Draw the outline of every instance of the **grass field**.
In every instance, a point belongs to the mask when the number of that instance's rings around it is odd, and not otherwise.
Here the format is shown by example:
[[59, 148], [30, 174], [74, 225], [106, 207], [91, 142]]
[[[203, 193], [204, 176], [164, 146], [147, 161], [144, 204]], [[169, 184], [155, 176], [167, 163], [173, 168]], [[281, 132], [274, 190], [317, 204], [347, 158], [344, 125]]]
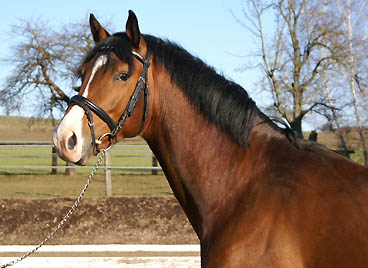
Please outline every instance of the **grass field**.
[[[0, 166], [51, 166], [52, 147], [0, 147]], [[118, 146], [114, 147], [109, 151], [111, 158], [111, 166], [140, 167], [148, 167], [152, 166], [152, 153], [148, 146], [141, 146], [137, 147], [134, 145], [129, 145], [129, 147], [122, 147]], [[9, 168], [5, 169], [0, 169], [0, 174], [49, 174], [51, 171], [51, 167], [48, 169], [13, 169]], [[152, 171], [142, 171], [126, 170], [125, 173], [134, 174], [148, 174]], [[66, 165], [66, 163], [58, 157], [57, 164], [62, 167]], [[89, 169], [78, 169], [78, 173], [90, 173]], [[97, 158], [92, 158], [90, 165], [94, 165]], [[58, 171], [60, 172], [64, 172], [64, 168]]]
[[[65, 169], [59, 169], [57, 175], [51, 175], [51, 169], [0, 169], [0, 197], [25, 197], [29, 198], [50, 197], [75, 197], [84, 186], [91, 169], [78, 169], [77, 174], [73, 176], [65, 175]], [[123, 170], [112, 170], [112, 181], [113, 195], [117, 196], [126, 195], [173, 195], [162, 171], [157, 175], [151, 175], [151, 171]], [[43, 141], [50, 142], [54, 128], [51, 120], [38, 119], [34, 120], [18, 117], [0, 117], [0, 142], [21, 141]], [[0, 147], [0, 166], [51, 166], [51, 147], [39, 148], [8, 148]], [[152, 166], [151, 152], [148, 147], [131, 147], [125, 148], [114, 147], [111, 151], [111, 166]], [[105, 196], [105, 184], [104, 171], [100, 170], [86, 195], [92, 197]], [[350, 157], [359, 163], [363, 163], [363, 154], [359, 147], [358, 134], [352, 131], [347, 134], [348, 147], [356, 152]], [[332, 149], [338, 149], [339, 141], [334, 133], [328, 132], [319, 133], [318, 141]], [[144, 140], [137, 138], [124, 140], [121, 144], [140, 145], [145, 144]], [[65, 162], [58, 158], [58, 166], [65, 166]], [[305, 133], [306, 138], [310, 133]], [[90, 165], [95, 164], [93, 160]]]
[[[51, 169], [9, 169], [0, 169], [0, 198], [11, 197], [41, 198], [56, 197], [73, 197], [77, 196], [83, 187], [91, 170], [90, 168], [77, 170], [77, 174], [72, 176], [65, 174], [65, 169], [58, 169], [58, 175], [51, 175]], [[170, 188], [163, 173], [159, 170], [158, 175], [151, 175], [151, 170], [112, 170], [112, 182], [113, 196], [130, 195], [151, 195], [173, 195]], [[0, 141], [5, 142], [33, 141], [31, 142], [41, 141], [50, 142], [54, 128], [50, 120], [33, 120], [31, 123], [28, 118], [12, 117], [0, 117]], [[51, 147], [33, 147], [29, 148], [19, 147], [0, 147], [0, 166], [51, 166]], [[152, 166], [152, 161], [151, 152], [147, 146], [145, 147], [115, 147], [111, 149], [111, 166]], [[105, 181], [104, 170], [101, 169], [88, 190], [86, 196], [93, 197], [106, 196], [105, 191]], [[125, 140], [118, 144], [137, 145], [141, 145], [145, 144], [144, 140], [137, 138]], [[64, 166], [67, 164], [58, 158], [58, 166]], [[94, 165], [96, 158], [91, 161], [90, 165]]]
[[[35, 175], [0, 175], [0, 198], [41, 198], [64, 197], [77, 197], [87, 181], [87, 174], [70, 176], [62, 175], [56, 175], [39, 174]], [[112, 175], [112, 182], [113, 196], [166, 196], [173, 194], [164, 176], [150, 175], [137, 175], [131, 174], [129, 175], [116, 173]], [[106, 196], [105, 185], [105, 175], [100, 173], [95, 176], [86, 193], [86, 197], [101, 197]]]

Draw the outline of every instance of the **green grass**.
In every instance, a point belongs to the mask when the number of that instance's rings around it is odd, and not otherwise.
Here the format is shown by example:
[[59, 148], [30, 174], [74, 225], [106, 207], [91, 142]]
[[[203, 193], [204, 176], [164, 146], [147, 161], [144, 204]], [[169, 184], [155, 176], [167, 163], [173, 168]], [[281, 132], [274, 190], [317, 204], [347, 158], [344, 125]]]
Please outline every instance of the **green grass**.
[[[65, 169], [58, 169], [58, 175], [51, 175], [51, 167], [47, 169], [0, 169], [0, 198], [11, 197], [15, 198], [72, 197], [77, 196], [84, 186], [88, 176], [91, 172], [91, 168], [78, 169], [76, 176], [65, 175]], [[112, 186], [113, 196], [130, 195], [173, 195], [170, 188], [163, 173], [159, 170], [158, 175], [152, 176], [150, 170], [112, 170]], [[30, 118], [0, 116], [0, 141], [44, 141], [51, 142], [54, 127], [51, 120], [38, 119], [30, 121]], [[0, 166], [51, 166], [51, 147], [26, 147], [8, 148], [0, 147]], [[113, 147], [111, 150], [111, 166], [152, 166], [152, 157], [142, 157], [152, 154], [147, 146], [145, 147]], [[106, 196], [104, 170], [102, 168], [87, 191], [86, 197], [93, 197]], [[146, 143], [140, 138], [134, 138], [125, 140], [118, 144], [141, 145]], [[58, 166], [66, 166], [65, 162], [58, 158]], [[89, 165], [94, 165], [97, 158], [93, 157]]]
[[[0, 175], [0, 198], [40, 198], [63, 197], [77, 197], [87, 181], [88, 175], [81, 175], [70, 176], [60, 175]], [[112, 182], [113, 196], [166, 196], [173, 194], [164, 176], [162, 175], [130, 175], [115, 173], [112, 177]], [[86, 197], [101, 197], [106, 196], [105, 181], [105, 176], [100, 171], [93, 179], [86, 193]]]
[[[51, 147], [0, 147], [0, 166], [51, 166]], [[114, 147], [110, 150], [111, 160], [111, 166], [142, 167], [147, 167], [152, 166], [152, 153], [148, 146], [142, 147], [137, 147]], [[0, 169], [0, 174], [49, 174], [52, 169]], [[124, 173], [135, 174], [150, 174], [152, 171], [132, 170], [125, 170]], [[88, 174], [91, 169], [78, 169], [77, 173]], [[64, 166], [67, 164], [58, 157], [58, 166]], [[94, 165], [97, 157], [93, 157], [89, 165]], [[59, 172], [63, 172], [63, 169], [59, 169]]]
[[364, 165], [364, 157], [363, 150], [361, 150], [357, 149], [356, 151], [355, 149], [355, 153], [350, 155], [350, 158], [354, 161], [363, 165]]
[[[58, 197], [70, 197], [77, 196], [83, 187], [91, 171], [91, 168], [76, 169], [77, 174], [70, 176], [65, 175], [66, 169], [58, 169], [58, 175], [51, 175], [51, 167], [47, 169], [0, 169], [0, 198], [9, 197], [27, 198]], [[172, 195], [171, 190], [162, 171], [158, 171], [158, 175], [151, 175], [151, 170], [122, 170], [112, 169], [112, 182], [113, 196], [130, 195]], [[51, 147], [0, 147], [0, 166], [51, 166]], [[140, 167], [147, 167], [152, 166], [152, 153], [148, 146], [141, 147], [130, 147], [114, 147], [110, 150], [111, 166]], [[96, 197], [101, 196], [106, 196], [105, 191], [105, 180], [104, 169], [102, 165], [92, 185], [89, 188], [86, 196]], [[63, 167], [67, 164], [58, 157], [58, 165]], [[93, 157], [89, 165], [91, 166], [95, 165], [96, 157]]]

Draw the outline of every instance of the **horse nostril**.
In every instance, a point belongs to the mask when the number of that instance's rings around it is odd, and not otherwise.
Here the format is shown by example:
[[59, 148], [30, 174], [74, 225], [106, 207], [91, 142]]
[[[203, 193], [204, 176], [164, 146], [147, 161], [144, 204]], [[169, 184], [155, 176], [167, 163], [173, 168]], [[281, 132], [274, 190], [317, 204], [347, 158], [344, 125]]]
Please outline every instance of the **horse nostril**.
[[69, 151], [70, 149], [70, 151], [73, 150], [77, 142], [77, 138], [74, 132], [73, 131], [73, 135], [68, 139], [67, 146]]

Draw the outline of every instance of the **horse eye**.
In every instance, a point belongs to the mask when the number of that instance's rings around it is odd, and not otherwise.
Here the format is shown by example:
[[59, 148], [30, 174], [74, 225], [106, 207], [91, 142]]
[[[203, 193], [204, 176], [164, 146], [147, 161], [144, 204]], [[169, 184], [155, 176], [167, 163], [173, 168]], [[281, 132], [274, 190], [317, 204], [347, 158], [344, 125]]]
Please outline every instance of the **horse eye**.
[[123, 72], [115, 76], [115, 80], [126, 81], [129, 79], [129, 75], [127, 73]]

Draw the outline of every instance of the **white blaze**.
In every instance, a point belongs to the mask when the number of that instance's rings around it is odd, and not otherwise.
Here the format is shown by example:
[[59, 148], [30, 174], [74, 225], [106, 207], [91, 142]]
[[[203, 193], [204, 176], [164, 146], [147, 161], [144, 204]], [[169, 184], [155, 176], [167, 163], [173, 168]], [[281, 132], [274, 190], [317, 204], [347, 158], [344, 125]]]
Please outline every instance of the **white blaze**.
[[89, 80], [87, 84], [84, 92], [82, 96], [87, 98], [88, 96], [89, 87], [96, 73], [102, 66], [106, 64], [107, 60], [107, 56], [106, 55], [102, 55], [96, 60], [91, 73]]
[[[75, 151], [75, 161], [77, 161], [81, 158], [82, 154], [83, 139], [82, 134], [82, 120], [85, 113], [81, 107], [74, 105], [60, 123], [54, 136], [54, 140], [61, 141], [64, 136], [69, 137], [68, 134], [74, 132], [77, 138], [77, 142], [76, 147], [73, 151]], [[89, 79], [82, 96], [88, 98], [89, 88], [93, 80], [95, 75], [99, 69], [107, 63], [107, 55], [101, 55], [95, 62]]]

